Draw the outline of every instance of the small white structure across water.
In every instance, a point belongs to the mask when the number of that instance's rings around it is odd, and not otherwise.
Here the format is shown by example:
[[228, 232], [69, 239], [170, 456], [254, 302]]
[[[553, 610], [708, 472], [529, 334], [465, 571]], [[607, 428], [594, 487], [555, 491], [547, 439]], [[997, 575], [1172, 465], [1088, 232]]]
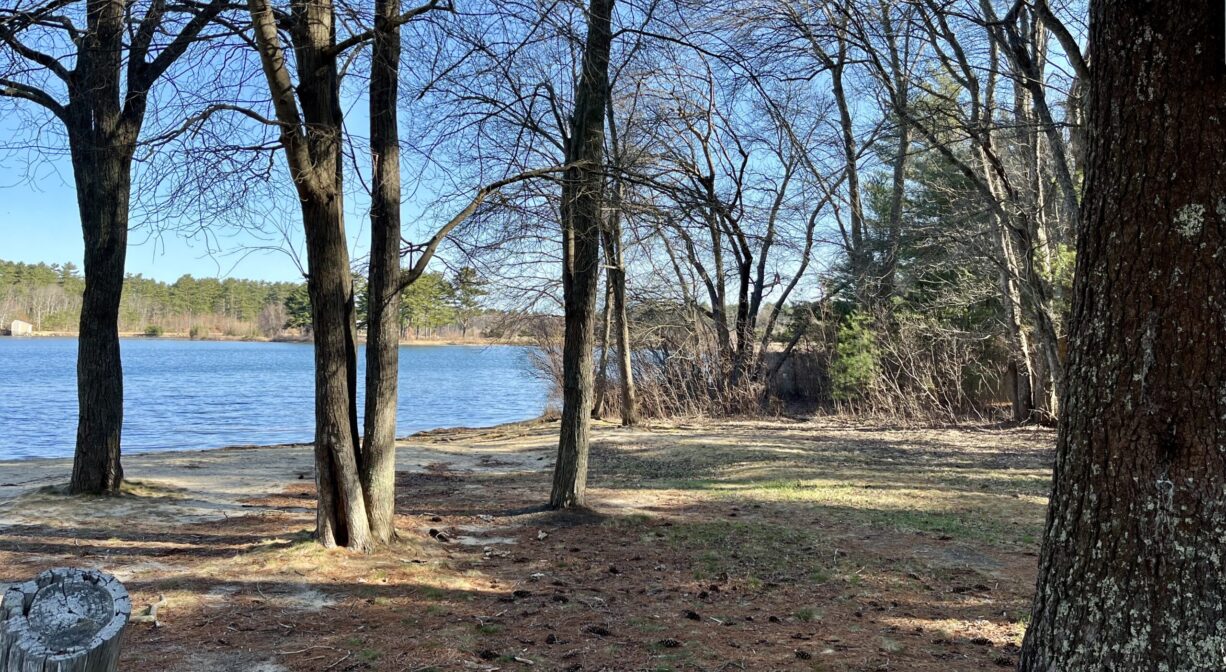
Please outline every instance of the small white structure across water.
[[33, 334], [33, 325], [27, 322], [20, 320], [14, 320], [11, 324], [9, 331], [10, 336], [29, 336]]

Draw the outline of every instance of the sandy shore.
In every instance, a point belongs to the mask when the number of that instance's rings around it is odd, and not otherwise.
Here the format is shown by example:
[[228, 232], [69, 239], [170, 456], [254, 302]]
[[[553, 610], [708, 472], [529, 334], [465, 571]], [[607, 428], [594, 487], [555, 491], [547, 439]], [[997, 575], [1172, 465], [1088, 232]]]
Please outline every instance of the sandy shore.
[[[178, 523], [202, 522], [251, 513], [258, 508], [247, 502], [282, 490], [298, 481], [314, 481], [314, 459], [310, 443], [272, 446], [247, 446], [205, 450], [152, 452], [123, 456], [127, 495], [108, 501], [106, 507], [95, 506], [90, 498], [66, 498], [61, 495], [71, 475], [72, 459], [66, 458], [0, 461], [0, 525], [44, 524], [51, 520], [64, 525], [77, 525], [104, 520], [142, 519], [153, 522]], [[537, 470], [551, 464], [555, 425], [536, 421], [485, 429], [434, 430], [397, 441], [397, 471], [418, 472], [443, 465], [448, 468], [492, 472]]]

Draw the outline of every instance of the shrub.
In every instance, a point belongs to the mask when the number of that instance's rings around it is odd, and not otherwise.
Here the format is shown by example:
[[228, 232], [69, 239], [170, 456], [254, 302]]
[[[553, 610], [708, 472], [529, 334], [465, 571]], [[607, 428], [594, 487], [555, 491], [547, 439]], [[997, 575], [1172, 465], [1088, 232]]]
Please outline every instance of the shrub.
[[878, 351], [870, 316], [862, 314], [852, 313], [843, 320], [838, 329], [836, 353], [831, 372], [833, 396], [836, 401], [849, 401], [861, 398], [870, 388], [881, 372]]
[[144, 330], [144, 335], [148, 337], [160, 337], [164, 334], [163, 328], [159, 325], [148, 325]]

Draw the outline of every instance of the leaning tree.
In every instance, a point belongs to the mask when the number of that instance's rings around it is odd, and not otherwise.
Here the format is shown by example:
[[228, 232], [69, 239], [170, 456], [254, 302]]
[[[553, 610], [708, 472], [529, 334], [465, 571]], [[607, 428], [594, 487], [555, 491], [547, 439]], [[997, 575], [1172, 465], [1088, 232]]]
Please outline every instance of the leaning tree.
[[1226, 665], [1226, 398], [1226, 129], [1226, 77], [1222, 3], [1093, 0], [1089, 38], [1095, 57], [1089, 72], [1089, 142], [1085, 192], [1081, 208], [1066, 394], [1057, 448], [1055, 475], [1031, 621], [1023, 646], [1020, 668], [1026, 672], [1113, 670], [1221, 671]]
[[133, 163], [153, 88], [228, 4], [225, 0], [180, 4], [167, 3], [162, 0], [6, 0], [0, 4], [0, 96], [40, 107], [63, 126], [71, 159], [84, 245], [84, 290], [79, 327], [77, 368], [79, 416], [71, 485], [72, 493], [118, 493], [122, 480], [120, 450], [123, 409], [123, 387], [118, 322], [128, 236]]

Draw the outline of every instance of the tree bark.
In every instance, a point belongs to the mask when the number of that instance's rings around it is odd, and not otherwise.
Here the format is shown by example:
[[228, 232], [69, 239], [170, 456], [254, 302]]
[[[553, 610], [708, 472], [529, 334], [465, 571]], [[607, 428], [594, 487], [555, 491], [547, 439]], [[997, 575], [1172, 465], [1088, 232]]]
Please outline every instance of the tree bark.
[[122, 2], [94, 0], [88, 4], [89, 31], [81, 41], [74, 85], [69, 87], [69, 103], [62, 118], [67, 127], [84, 242], [84, 288], [79, 326], [77, 371], [79, 415], [70, 491], [74, 493], [118, 494], [123, 478], [120, 453], [123, 413], [123, 385], [118, 320], [126, 254], [132, 159], [144, 109], [144, 93], [139, 82], [132, 83], [135, 104], [125, 111], [122, 96], [125, 13]]
[[1222, 541], [1226, 532], [1226, 422], [1226, 294], [1226, 266], [1220, 258], [1226, 248], [1226, 127], [1226, 70], [1223, 66], [1222, 5], [1205, 2], [1144, 3], [1121, 0], [1096, 0], [1091, 3], [1090, 43], [1111, 53], [1094, 61], [1089, 80], [1089, 145], [1085, 195], [1082, 203], [1066, 395], [1057, 449], [1055, 476], [1030, 627], [1024, 641], [1020, 669], [1024, 672], [1112, 670], [1221, 671], [1226, 650], [1226, 587]]
[[845, 163], [845, 177], [847, 185], [847, 199], [850, 216], [850, 235], [844, 237], [855, 295], [862, 306], [867, 306], [875, 294], [870, 288], [873, 280], [870, 276], [871, 255], [866, 248], [864, 214], [861, 196], [859, 171], [858, 167], [859, 151], [853, 126], [854, 120], [843, 81], [847, 58], [847, 40], [845, 32], [840, 27], [837, 59], [826, 58], [831, 63], [830, 73], [832, 91], [839, 113], [842, 147]]
[[376, 19], [370, 88], [370, 112], [372, 164], [371, 245], [368, 285], [369, 294], [367, 331], [364, 428], [360, 471], [372, 536], [377, 543], [388, 543], [394, 534], [395, 474], [396, 449], [395, 442], [398, 383], [401, 221], [400, 216], [400, 178], [397, 97], [400, 56], [400, 31], [393, 21], [400, 12], [400, 0], [375, 0]]
[[880, 299], [887, 300], [897, 292], [897, 270], [902, 238], [902, 224], [905, 202], [907, 162], [910, 150], [910, 127], [905, 118], [900, 116], [897, 125], [898, 139], [892, 169], [889, 221], [887, 232], [887, 243], [883, 265], [881, 286], [879, 290]]
[[638, 420], [638, 403], [632, 365], [626, 297], [626, 277], [622, 244], [620, 215], [621, 199], [619, 191], [622, 187], [620, 181], [614, 190], [614, 203], [605, 228], [602, 232], [602, 240], [606, 261], [606, 284], [608, 288], [608, 299], [611, 303], [607, 310], [609, 323], [606, 327], [615, 329], [618, 373], [620, 378], [620, 413], [622, 426], [634, 426]]
[[[1013, 419], [1017, 422], [1026, 422], [1032, 418], [1035, 408], [1033, 393], [1034, 374], [1032, 368], [1031, 348], [1028, 335], [1021, 317], [1022, 307], [1021, 299], [1013, 273], [1008, 268], [1001, 270], [999, 280], [1008, 333], [1008, 339], [1011, 349], [1009, 365], [1013, 374], [1009, 382]], [[1000, 233], [1006, 267], [1011, 261], [1013, 256], [1009, 247], [1008, 235]]]
[[338, 193], [320, 202], [304, 201], [302, 205], [309, 266], [308, 289], [311, 297], [315, 363], [315, 448], [318, 492], [317, 523], [319, 540], [326, 546], [340, 545], [356, 549], [367, 549], [371, 541], [369, 522], [358, 465], [358, 436], [356, 402], [356, 351], [354, 299], [340, 197]]
[[359, 435], [357, 426], [355, 305], [343, 216], [342, 125], [333, 7], [330, 1], [293, 0], [287, 33], [291, 37], [299, 81], [294, 85], [274, 14], [267, 0], [248, 0], [256, 44], [281, 130], [282, 145], [300, 201], [309, 268], [307, 283], [311, 306], [315, 361], [315, 443], [317, 502], [317, 539], [325, 546], [340, 545], [363, 551], [371, 545], [370, 525], [359, 470]]
[[101, 149], [91, 139], [81, 138], [72, 144], [78, 203], [85, 244], [84, 249], [85, 284], [79, 323], [77, 373], [79, 415], [70, 491], [75, 494], [118, 494], [122, 483], [123, 473], [120, 455], [123, 414], [123, 380], [118, 325], [127, 243], [130, 184], [130, 154], [121, 150], [111, 153]]
[[590, 0], [587, 17], [588, 29], [580, 79], [576, 86], [575, 105], [566, 153], [568, 167], [563, 182], [562, 207], [565, 338], [563, 350], [563, 402], [558, 455], [555, 467], [550, 505], [553, 509], [584, 505], [591, 419], [594, 327], [600, 267], [601, 226], [604, 180], [604, 114], [609, 95], [608, 70], [612, 38], [611, 19], [614, 0]]
[[[612, 303], [612, 286], [606, 279], [604, 303], [601, 313], [601, 332], [599, 342], [600, 355], [596, 367], [596, 372], [594, 398], [591, 415], [592, 419], [600, 419], [604, 417], [608, 382], [608, 356], [612, 325], [610, 312]], [[608, 263], [606, 250], [606, 266]]]
[[[887, 244], [883, 263], [881, 287], [879, 293], [880, 299], [887, 300], [897, 292], [897, 272], [902, 236], [902, 223], [906, 201], [906, 182], [907, 166], [911, 148], [911, 128], [906, 113], [895, 113], [896, 120], [897, 144], [893, 163], [891, 167], [891, 183], [889, 221], [887, 232]], [[879, 6], [893, 85], [890, 89], [891, 103], [895, 108], [904, 109], [910, 104], [910, 76], [904, 63], [904, 54], [900, 53], [894, 18], [890, 15], [892, 10], [888, 3], [880, 1]]]
[[625, 273], [619, 246], [618, 251], [618, 268], [609, 270], [613, 280], [613, 320], [618, 354], [617, 363], [621, 386], [621, 423], [624, 427], [637, 425], [639, 413], [637, 389], [634, 377], [626, 300]]

